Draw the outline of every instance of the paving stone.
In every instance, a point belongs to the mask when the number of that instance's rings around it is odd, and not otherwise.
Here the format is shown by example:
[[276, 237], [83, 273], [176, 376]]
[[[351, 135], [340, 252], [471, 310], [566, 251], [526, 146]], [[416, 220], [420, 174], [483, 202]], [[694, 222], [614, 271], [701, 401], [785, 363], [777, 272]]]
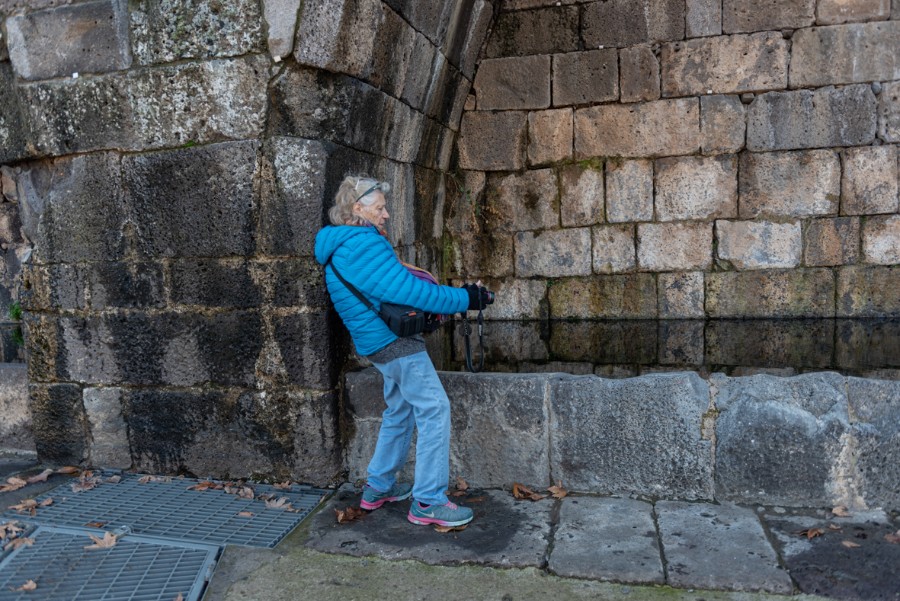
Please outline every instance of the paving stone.
[[869, 145], [874, 139], [876, 122], [876, 100], [869, 85], [852, 85], [836, 89], [829, 87], [812, 90], [802, 90], [787, 92], [770, 92], [756, 96], [748, 110], [747, 149], [751, 151], [782, 150], [807, 148], [857, 146]]
[[274, 57], [284, 57], [290, 55], [293, 49], [295, 32], [298, 18], [298, 14], [302, 0], [263, 0], [263, 14], [267, 27], [267, 47], [270, 54]]
[[816, 12], [818, 25], [829, 25], [854, 22], [886, 19], [890, 18], [891, 8], [891, 0], [822, 0], [818, 3]]
[[570, 52], [580, 49], [579, 28], [579, 8], [575, 6], [553, 7], [531, 10], [501, 13], [496, 20], [484, 51], [484, 58], [493, 58], [503, 56], [519, 56], [535, 54], [548, 54], [560, 52]]
[[499, 175], [488, 176], [486, 191], [486, 205], [488, 209], [488, 228], [493, 231], [516, 232], [557, 227], [559, 223], [559, 204], [556, 173], [551, 169], [540, 169], [525, 172], [521, 174]]
[[662, 100], [639, 104], [617, 105], [613, 103], [575, 110], [575, 149], [577, 158], [588, 158], [602, 156], [627, 157], [650, 157], [694, 154], [700, 149], [699, 112], [699, 101], [692, 99]]
[[638, 223], [637, 237], [638, 243], [638, 267], [644, 271], [677, 271], [707, 269], [712, 263], [712, 243], [713, 239], [712, 224], [702, 223], [682, 223]]
[[721, 2], [714, 0], [687, 0], [686, 5], [686, 36], [688, 38], [720, 35], [722, 32], [722, 6]]
[[550, 55], [485, 59], [481, 61], [475, 80], [474, 85], [479, 110], [540, 109], [550, 107]]
[[776, 223], [765, 221], [734, 221], [716, 220], [717, 252], [718, 258], [728, 261], [738, 270], [788, 268], [799, 266], [801, 260], [802, 246], [801, 226], [799, 222], [787, 223]]
[[602, 49], [553, 55], [553, 106], [578, 105], [615, 100], [619, 97], [619, 76], [617, 50], [613, 49]]
[[896, 146], [881, 146], [845, 149], [843, 153], [843, 173], [841, 189], [841, 213], [845, 215], [860, 215], [897, 212], [900, 201], [898, 194], [898, 184], [900, 180], [898, 176], [898, 155]]
[[858, 462], [862, 485], [861, 493], [864, 497], [864, 502], [870, 507], [896, 507], [900, 499], [900, 495], [895, 486], [898, 476], [897, 464], [890, 459], [897, 452], [898, 416], [897, 399], [900, 398], [900, 382], [894, 381], [850, 377], [848, 381], [848, 397], [852, 423], [857, 426], [860, 433]]
[[685, 3], [672, 0], [650, 0], [643, 2], [635, 2], [628, 0], [614, 0], [607, 2], [588, 3], [585, 7], [582, 18], [582, 34], [587, 48], [608, 47], [625, 47], [650, 42], [678, 40], [684, 38], [685, 28]]
[[722, 589], [790, 594], [794, 588], [790, 576], [779, 565], [777, 556], [768, 541], [759, 520], [752, 510], [730, 505], [692, 504], [675, 501], [660, 501], [655, 505], [666, 558], [669, 584], [677, 587], [703, 589]]
[[811, 219], [807, 222], [804, 235], [804, 257], [803, 261], [806, 266], [831, 266], [857, 263], [860, 252], [860, 219], [855, 217], [832, 218]]
[[791, 317], [832, 317], [834, 313], [835, 285], [832, 270], [819, 269], [725, 272], [707, 273], [705, 277], [706, 293], [706, 312], [710, 318]]
[[895, 265], [900, 263], [900, 215], [870, 217], [866, 220], [862, 230], [862, 238], [863, 258], [867, 263], [885, 265]]
[[522, 112], [505, 111], [496, 113], [488, 112], [468, 112], [463, 115], [459, 135], [458, 147], [460, 168], [486, 171], [497, 170], [518, 170], [523, 167], [526, 138], [526, 114]]
[[529, 165], [536, 166], [571, 159], [573, 152], [573, 110], [569, 108], [532, 112], [528, 113], [528, 159]]
[[414, 527], [407, 522], [408, 502], [394, 503], [349, 524], [337, 524], [332, 510], [358, 504], [360, 493], [345, 487], [329, 501], [324, 509], [311, 517], [311, 532], [316, 533], [305, 542], [309, 548], [330, 553], [338, 552], [359, 557], [374, 556], [396, 559], [413, 559], [427, 564], [476, 563], [499, 567], [537, 567], [541, 565], [549, 543], [551, 502], [535, 503], [517, 501], [507, 492], [481, 491], [456, 500], [474, 510], [476, 516], [464, 532], [449, 536], [437, 532], [431, 527]]
[[900, 269], [896, 266], [867, 266], [860, 265], [842, 267], [837, 274], [837, 317], [879, 317], [894, 316], [900, 313]]
[[[625, 274], [621, 275], [602, 275], [589, 278], [578, 278], [553, 281], [548, 292], [551, 317], [555, 319], [648, 319], [656, 317], [656, 283], [653, 274]], [[577, 353], [575, 349], [559, 348], [556, 352]], [[575, 360], [583, 360], [584, 356], [576, 355], [561, 357]]]
[[811, 26], [815, 20], [815, 0], [788, 0], [773, 6], [764, 0], [723, 0], [723, 33], [732, 33], [787, 29], [796, 29]]
[[760, 90], [774, 90], [788, 88], [789, 43], [778, 32], [762, 32], [749, 35], [719, 36], [671, 43], [662, 45], [660, 60], [662, 68], [662, 93], [664, 97], [738, 93]]
[[662, 273], [658, 275], [659, 301], [658, 311], [660, 319], [671, 319], [700, 318], [704, 317], [704, 272], [695, 272], [667, 273]]
[[646, 502], [627, 499], [584, 497], [567, 497], [561, 501], [560, 514], [548, 567], [552, 572], [561, 576], [607, 580], [622, 582], [663, 584], [665, 580], [653, 516], [653, 506]]
[[700, 101], [701, 136], [702, 140], [701, 146], [703, 154], [713, 154], [734, 153], [743, 149], [745, 141], [746, 127], [746, 108], [737, 96], [728, 96], [716, 95], [714, 96], [701, 96]]
[[841, 169], [839, 155], [830, 149], [809, 151], [774, 153], [742, 153], [740, 161], [739, 192], [740, 196], [740, 217], [745, 218], [822, 215], [837, 213], [841, 187]]
[[900, 82], [891, 82], [883, 85], [882, 91], [878, 99], [878, 137], [887, 142], [900, 142]]
[[40, 80], [76, 74], [101, 73], [130, 68], [132, 58], [128, 43], [128, 4], [119, 0], [101, 0], [13, 15], [6, 20], [7, 40], [10, 60], [17, 74], [25, 80]]
[[560, 213], [563, 227], [572, 227], [592, 225], [603, 221], [604, 192], [604, 179], [602, 169], [596, 169], [590, 166], [570, 165], [560, 169]]
[[801, 29], [792, 37], [790, 79], [791, 87], [806, 87], [874, 81], [888, 81], [900, 78], [900, 60], [895, 49], [900, 46], [900, 23], [892, 21]]
[[655, 161], [656, 218], [660, 221], [689, 220], [698, 220], [716, 217], [733, 217], [737, 215], [737, 159], [729, 154], [715, 157], [685, 157], [661, 159]]
[[649, 221], [653, 219], [653, 161], [647, 160], [634, 160], [622, 161], [608, 160], [606, 164], [606, 176], [607, 186], [606, 205], [607, 221], [614, 222]]
[[621, 63], [621, 102], [627, 102], [653, 101], [660, 98], [660, 71], [659, 62], [650, 45], [641, 45], [627, 48], [622, 48], [619, 52], [619, 59]]
[[592, 228], [592, 259], [594, 273], [613, 273], [633, 271], [636, 266], [634, 224], [598, 226]]
[[573, 228], [562, 230], [547, 230], [539, 233], [529, 232], [520, 232], [515, 235], [516, 276], [523, 278], [537, 276], [554, 277], [590, 275], [592, 271], [591, 264], [591, 228]]

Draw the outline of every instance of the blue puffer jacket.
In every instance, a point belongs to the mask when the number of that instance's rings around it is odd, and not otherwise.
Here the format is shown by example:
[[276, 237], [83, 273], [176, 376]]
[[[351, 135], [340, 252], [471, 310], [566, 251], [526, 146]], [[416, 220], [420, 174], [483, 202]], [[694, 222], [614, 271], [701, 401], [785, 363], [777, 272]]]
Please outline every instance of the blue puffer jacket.
[[[465, 311], [468, 306], [468, 294], [464, 289], [427, 283], [415, 277], [401, 264], [388, 240], [373, 227], [363, 226], [326, 226], [317, 234], [315, 242], [315, 257], [319, 263], [325, 265], [330, 258], [342, 276], [370, 300], [378, 311], [382, 302], [410, 305], [427, 312], [449, 314]], [[338, 280], [330, 266], [325, 266], [326, 285], [335, 308], [349, 331], [360, 355], [369, 355], [380, 350], [398, 338], [375, 313], [369, 309]]]

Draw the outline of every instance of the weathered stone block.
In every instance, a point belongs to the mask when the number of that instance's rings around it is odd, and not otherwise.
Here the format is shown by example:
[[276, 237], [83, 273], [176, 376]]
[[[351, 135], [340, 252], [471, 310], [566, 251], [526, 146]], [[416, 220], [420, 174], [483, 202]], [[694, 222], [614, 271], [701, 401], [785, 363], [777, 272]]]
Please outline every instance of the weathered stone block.
[[474, 82], [474, 88], [477, 98], [478, 110], [538, 109], [550, 107], [550, 55], [535, 56], [486, 59], [481, 62]]
[[501, 278], [514, 275], [514, 256], [513, 233], [492, 231], [480, 232], [474, 229], [455, 236], [451, 244], [451, 253], [448, 259], [454, 275], [468, 281], [473, 278], [486, 277]]
[[[23, 96], [16, 87], [15, 78], [10, 63], [5, 61], [0, 61], [0, 106], [5, 107], [0, 116], [0, 163], [11, 163], [28, 157], [33, 154], [33, 149], [29, 147], [28, 142], [34, 139], [28, 119], [28, 109], [23, 103]], [[5, 41], [0, 36], [0, 47], [4, 47]]]
[[847, 215], [890, 213], [897, 212], [900, 201], [898, 197], [898, 155], [896, 146], [880, 146], [845, 149], [843, 155], [843, 173], [841, 191], [841, 213]]
[[518, 170], [523, 167], [526, 136], [526, 113], [508, 111], [495, 113], [489, 112], [468, 112], [463, 115], [459, 135], [458, 147], [460, 168], [486, 171], [497, 170]]
[[169, 275], [172, 302], [183, 305], [196, 306], [247, 308], [259, 307], [261, 301], [261, 294], [252, 277], [248, 264], [244, 261], [226, 261], [213, 259], [178, 260], [170, 266]]
[[573, 153], [573, 112], [571, 108], [534, 112], [528, 113], [528, 161], [530, 166], [543, 165], [571, 158]]
[[[130, 12], [131, 28], [131, 43], [135, 59], [141, 64], [147, 65], [186, 59], [199, 59], [238, 56], [262, 51], [264, 41], [260, 3], [250, 0], [241, 0], [225, 3], [203, 2], [198, 3], [188, 0], [163, 0], [158, 2], [137, 4]], [[282, 14], [294, 20], [288, 22], [293, 26], [296, 22], [296, 7], [293, 15]]]
[[562, 230], [548, 230], [540, 233], [520, 232], [515, 235], [515, 264], [517, 277], [545, 276], [549, 277], [582, 276], [591, 274], [591, 255], [590, 251], [591, 233], [589, 228], [574, 228]]
[[[36, 449], [39, 457], [46, 462], [62, 465], [78, 465], [86, 458], [88, 438], [88, 426], [82, 399], [82, 388], [74, 384], [32, 384], [28, 386], [29, 394], [29, 406], [32, 416], [32, 425]], [[59, 427], [63, 423], [67, 427]]]
[[484, 52], [484, 57], [491, 58], [502, 56], [516, 56], [574, 51], [580, 49], [579, 28], [579, 8], [574, 5], [561, 8], [554, 7], [525, 11], [501, 13], [495, 22]]
[[496, 301], [490, 306], [487, 316], [493, 320], [534, 320], [547, 318], [547, 310], [545, 298], [547, 287], [546, 281], [540, 280], [504, 279], [497, 281], [488, 281], [484, 284], [496, 293]]
[[716, 0], [687, 0], [686, 5], [686, 37], [691, 38], [696, 37], [714, 36], [722, 34], [722, 3]]
[[863, 21], [889, 19], [891, 12], [891, 0], [819, 0], [816, 11], [818, 25], [828, 25]]
[[723, 0], [723, 33], [733, 33], [785, 29], [796, 29], [811, 26], [815, 21], [815, 0], [789, 0], [775, 4], [769, 3], [764, 0]]
[[[589, 278], [566, 279], [552, 282], [548, 294], [551, 318], [558, 319], [574, 318], [579, 319], [646, 319], [656, 317], [656, 283], [653, 274], [629, 274], [596, 276]], [[583, 360], [581, 356], [567, 355], [561, 358], [573, 360]], [[653, 348], [655, 349], [655, 334]]]
[[693, 499], [709, 499], [713, 497], [712, 455], [710, 442], [701, 438], [701, 421], [709, 402], [707, 383], [692, 372], [624, 380], [608, 380], [592, 377], [557, 376], [550, 379], [550, 417], [551, 475], [566, 483], [571, 490]]
[[274, 336], [277, 346], [271, 359], [283, 361], [284, 373], [288, 383], [306, 388], [331, 389], [334, 385], [333, 367], [330, 362], [333, 333], [326, 313], [303, 313], [274, 318]]
[[374, 35], [360, 36], [358, 32], [377, 30], [384, 18], [381, 3], [376, 0], [341, 0], [337, 1], [314, 0], [304, 3], [300, 14], [293, 54], [298, 63], [358, 77], [365, 76], [376, 38]]
[[659, 364], [665, 366], [680, 366], [688, 369], [692, 368], [696, 369], [704, 365], [704, 322], [700, 320], [660, 320], [659, 325]]
[[594, 273], [613, 273], [633, 271], [636, 265], [635, 254], [635, 248], [634, 225], [620, 225], [598, 226], [592, 228], [592, 245], [593, 269]]
[[127, 427], [122, 414], [123, 390], [118, 388], [85, 388], [83, 392], [83, 402], [89, 430], [88, 448], [89, 466], [108, 468], [129, 468], [131, 464]]
[[582, 18], [582, 33], [586, 47], [593, 48], [600, 46], [623, 47], [649, 42], [678, 40], [683, 39], [685, 31], [685, 2], [674, 0], [644, 0], [637, 2], [630, 0], [612, 0], [608, 2], [597, 2], [586, 4]]
[[323, 269], [312, 257], [284, 259], [270, 262], [255, 263], [251, 267], [251, 275], [262, 290], [267, 301], [278, 307], [304, 307], [324, 310], [328, 304], [327, 294], [324, 283]]
[[765, 221], [716, 221], [716, 231], [718, 243], [717, 249], [718, 258], [728, 261], [739, 270], [783, 268], [797, 267], [800, 263], [802, 248], [801, 227], [799, 222], [789, 223], [776, 223]]
[[701, 96], [700, 101], [700, 111], [701, 145], [703, 154], [712, 154], [733, 153], [742, 150], [745, 142], [746, 124], [746, 108], [737, 96]]
[[883, 85], [882, 91], [878, 99], [878, 137], [887, 142], [900, 142], [900, 82], [891, 82]]
[[733, 372], [748, 372], [752, 370], [786, 370], [786, 375], [795, 375], [797, 371], [814, 369], [819, 370], [833, 367], [832, 359], [835, 349], [835, 329], [833, 320], [821, 319], [717, 319], [707, 321], [705, 330], [706, 344], [706, 364], [738, 367]]
[[61, 329], [57, 319], [38, 314], [25, 313], [23, 328], [28, 356], [28, 378], [31, 383], [51, 382], [60, 381], [65, 358], [61, 344]]
[[[655, 321], [643, 319], [629, 319], [625, 318], [602, 321], [551, 321], [550, 348], [553, 356], [568, 361], [581, 361], [607, 365], [656, 364], [658, 357], [658, 329]], [[647, 278], [643, 273], [636, 276], [595, 276], [600, 285], [595, 290], [612, 293], [605, 299], [622, 306], [621, 300], [642, 302], [646, 300], [633, 294], [641, 288], [652, 293], [652, 278]], [[650, 279], [650, 287], [647, 286], [646, 279]]]
[[840, 195], [841, 168], [838, 154], [830, 150], [775, 153], [742, 153], [740, 161], [739, 191], [740, 195], [740, 217], [747, 218], [774, 216], [798, 216], [836, 214]]
[[427, 37], [432, 45], [440, 47], [449, 27], [454, 3], [444, 0], [438, 0], [434, 2], [424, 3], [413, 0], [383, 0], [386, 4], [403, 16], [415, 28]]
[[661, 273], [658, 277], [658, 311], [660, 319], [680, 319], [701, 318], [705, 316], [704, 309], [704, 272], [682, 272], [680, 273]]
[[517, 174], [512, 174], [503, 176], [493, 175], [488, 177], [486, 193], [486, 204], [488, 208], [488, 229], [496, 231], [513, 232], [557, 227], [559, 223], [559, 204], [556, 173], [551, 169], [540, 169]]
[[150, 257], [220, 257], [251, 254], [253, 246], [253, 223], [252, 214], [254, 202], [253, 179], [256, 163], [256, 142], [230, 143], [130, 156], [123, 160], [125, 196], [136, 222], [139, 248]]
[[737, 215], [737, 159], [732, 154], [715, 157], [686, 157], [659, 159], [655, 163], [656, 214], [659, 221], [703, 219], [718, 217], [733, 217]]
[[162, 264], [148, 262], [101, 262], [82, 268], [77, 268], [76, 281], [64, 286], [83, 286], [85, 278], [89, 294], [83, 293], [89, 300], [91, 308], [97, 310], [115, 307], [126, 308], [142, 308], [147, 307], [160, 308], [166, 305], [166, 294]]
[[263, 14], [267, 27], [267, 47], [270, 54], [274, 57], [284, 57], [290, 55], [293, 49], [295, 31], [298, 18], [298, 14], [302, 0], [264, 0], [263, 5]]
[[788, 83], [789, 44], [778, 32], [762, 32], [756, 34], [712, 37], [672, 43], [663, 45], [660, 59], [662, 67], [662, 96], [686, 96], [712, 93], [723, 94], [762, 90], [785, 89]]
[[652, 49], [648, 44], [626, 48], [622, 48], [619, 52], [619, 59], [621, 63], [621, 102], [629, 102], [650, 101], [660, 99], [660, 70], [659, 63]]
[[808, 220], [806, 225], [804, 247], [804, 265], [809, 266], [831, 266], [857, 263], [859, 257], [860, 239], [860, 222], [858, 217], [839, 217]]
[[0, 367], [0, 411], [4, 417], [0, 425], [0, 448], [24, 451], [34, 451], [34, 439], [32, 433], [32, 418], [28, 404], [29, 394], [27, 371], [27, 365], [23, 363], [2, 363]]
[[466, 23], [460, 23], [466, 30], [465, 40], [459, 54], [459, 67], [465, 77], [471, 80], [474, 75], [476, 64], [494, 16], [494, 4], [488, 0], [474, 0], [470, 21]]
[[132, 62], [128, 39], [128, 12], [127, 3], [120, 0], [101, 0], [94, 2], [87, 2], [11, 16], [6, 21], [10, 59], [17, 74], [25, 80], [36, 80], [87, 73], [100, 73], [127, 69]]
[[900, 22], [893, 21], [802, 29], [796, 32], [792, 39], [790, 82], [791, 87], [806, 87], [874, 81], [894, 80], [900, 78], [900, 59], [896, 50], [900, 45]]
[[645, 160], [616, 161], [611, 160], [606, 162], [606, 176], [607, 184], [606, 205], [607, 221], [612, 222], [649, 221], [653, 219], [653, 161]]
[[796, 269], [792, 270], [729, 272], [707, 273], [705, 277], [706, 291], [706, 312], [710, 318], [795, 317], [832, 317], [834, 313], [834, 278], [831, 269]]
[[638, 266], [643, 271], [676, 271], [706, 269], [712, 265], [712, 243], [713, 239], [712, 224], [702, 223], [643, 223], [638, 225], [637, 237], [638, 241]]
[[602, 168], [598, 169], [589, 166], [571, 165], [560, 169], [560, 213], [563, 227], [572, 227], [592, 225], [603, 221], [604, 194], [604, 180]]
[[567, 106], [617, 100], [619, 95], [617, 50], [613, 49], [602, 49], [553, 55], [553, 76], [552, 81], [554, 106]]
[[837, 271], [837, 317], [879, 317], [900, 315], [900, 266], [863, 266], [846, 266]]
[[868, 263], [886, 265], [893, 265], [900, 264], [900, 215], [872, 217], [866, 220], [863, 226], [862, 238], [863, 254], [864, 260]]
[[743, 378], [729, 378], [713, 375], [716, 392], [714, 403], [720, 413], [716, 422], [716, 497], [737, 502], [795, 506], [833, 506], [848, 501], [837, 493], [836, 470], [843, 448], [842, 438], [849, 430], [846, 380], [837, 374], [826, 373], [784, 378], [762, 375]]
[[586, 158], [599, 156], [648, 157], [694, 154], [700, 149], [699, 112], [699, 101], [692, 99], [661, 100], [640, 104], [619, 105], [609, 104], [575, 110], [575, 148], [577, 157]]
[[900, 449], [898, 402], [900, 398], [900, 382], [848, 377], [848, 398], [851, 422], [859, 431], [858, 466], [862, 480], [862, 490], [866, 504], [870, 506], [895, 507], [900, 503], [900, 496], [896, 484], [900, 479], [897, 463], [891, 459]]
[[[375, 34], [376, 38], [370, 64], [366, 69], [370, 83], [375, 87], [396, 98], [401, 96], [412, 58], [412, 53], [416, 45], [417, 31], [401, 17], [387, 6], [383, 4], [381, 8], [383, 16]], [[294, 18], [296, 22], [296, 8]]]
[[806, 148], [856, 146], [869, 145], [875, 138], [875, 98], [870, 85], [852, 85], [836, 89], [829, 87], [812, 90], [767, 93], [756, 97], [750, 106], [748, 114], [747, 149], [753, 151], [780, 150]]

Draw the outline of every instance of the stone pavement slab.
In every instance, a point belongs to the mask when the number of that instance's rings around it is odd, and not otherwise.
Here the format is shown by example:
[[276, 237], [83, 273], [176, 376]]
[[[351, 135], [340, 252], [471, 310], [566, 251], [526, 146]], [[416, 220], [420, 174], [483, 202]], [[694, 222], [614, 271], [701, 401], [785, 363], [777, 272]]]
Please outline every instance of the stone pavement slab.
[[767, 539], [760, 520], [754, 512], [748, 509], [730, 505], [699, 504], [674, 501], [661, 501], [656, 504], [660, 536], [667, 563], [669, 585], [680, 587], [721, 589], [745, 591], [761, 591], [789, 594], [794, 589], [790, 577], [780, 566], [774, 550]]
[[344, 486], [327, 504], [324, 509], [311, 518], [308, 547], [320, 551], [358, 556], [376, 556], [388, 559], [412, 559], [431, 564], [476, 563], [499, 567], [543, 567], [550, 539], [552, 502], [526, 503], [515, 500], [507, 491], [479, 491], [457, 500], [474, 510], [474, 521], [463, 531], [440, 533], [433, 528], [411, 524], [406, 517], [410, 501], [387, 504], [353, 522], [338, 525], [334, 510], [359, 505], [360, 494], [351, 486]]
[[559, 516], [559, 525], [555, 533], [553, 549], [549, 559], [549, 570], [559, 575], [619, 582], [664, 584], [665, 578], [653, 516], [653, 506], [649, 503], [628, 499], [585, 497], [569, 497], [562, 500]]

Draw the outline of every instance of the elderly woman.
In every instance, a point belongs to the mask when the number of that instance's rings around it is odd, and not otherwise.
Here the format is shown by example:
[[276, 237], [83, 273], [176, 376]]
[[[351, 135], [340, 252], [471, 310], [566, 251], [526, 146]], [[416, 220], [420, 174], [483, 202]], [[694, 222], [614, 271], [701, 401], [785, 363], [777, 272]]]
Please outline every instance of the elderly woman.
[[[472, 521], [472, 510], [450, 502], [446, 495], [449, 477], [450, 406], [448, 397], [426, 352], [424, 338], [419, 335], [401, 338], [394, 334], [376, 312], [382, 303], [410, 305], [425, 312], [451, 314], [485, 306], [492, 299], [486, 290], [472, 283], [459, 288], [431, 284], [413, 276], [398, 259], [383, 230], [385, 221], [389, 218], [385, 196], [390, 190], [389, 184], [368, 178], [347, 176], [341, 184], [328, 217], [333, 225], [324, 227], [316, 236], [315, 253], [317, 261], [325, 266], [326, 285], [335, 308], [349, 331], [359, 354], [366, 356], [383, 375], [386, 407], [374, 454], [367, 468], [367, 480], [360, 505], [363, 509], [374, 510], [389, 502], [400, 501], [414, 496], [407, 518], [411, 523], [459, 526]], [[414, 486], [396, 481], [396, 474], [405, 464], [414, 428], [418, 429]], [[347, 282], [367, 299], [374, 308], [366, 305], [341, 279]]]

